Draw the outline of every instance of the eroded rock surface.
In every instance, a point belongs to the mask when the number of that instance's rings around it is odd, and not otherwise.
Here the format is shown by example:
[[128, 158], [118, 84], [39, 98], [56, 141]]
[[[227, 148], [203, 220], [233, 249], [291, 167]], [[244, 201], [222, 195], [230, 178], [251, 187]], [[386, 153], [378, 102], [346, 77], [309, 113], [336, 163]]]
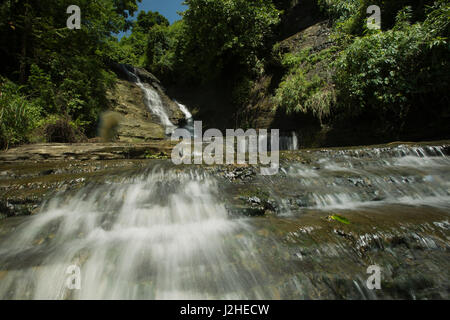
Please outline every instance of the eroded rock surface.
[[[157, 115], [153, 114], [145, 102], [145, 95], [142, 89], [132, 82], [128, 78], [120, 68], [116, 66], [116, 71], [120, 78], [113, 89], [108, 92], [107, 97], [109, 101], [109, 109], [122, 115], [120, 126], [118, 132], [118, 141], [123, 142], [146, 142], [156, 140], [162, 140], [166, 138], [165, 129]], [[144, 84], [156, 90], [168, 114], [170, 120], [174, 125], [179, 126], [183, 125], [185, 120], [185, 116], [180, 110], [177, 104], [166, 94], [164, 89], [159, 81], [154, 75], [143, 69], [135, 68], [134, 70]]]
[[0, 162], [30, 161], [61, 160], [104, 160], [127, 159], [144, 159], [146, 155], [159, 154], [161, 153], [170, 154], [174, 145], [171, 141], [165, 140], [163, 141], [156, 141], [145, 143], [85, 143], [63, 144], [39, 144], [25, 145], [2, 152], [0, 152]]

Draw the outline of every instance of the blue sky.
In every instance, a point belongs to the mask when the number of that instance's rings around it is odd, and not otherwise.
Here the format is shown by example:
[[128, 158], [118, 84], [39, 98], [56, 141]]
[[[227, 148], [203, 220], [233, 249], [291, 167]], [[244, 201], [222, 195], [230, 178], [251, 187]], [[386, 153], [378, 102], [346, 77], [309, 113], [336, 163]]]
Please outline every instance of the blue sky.
[[[156, 11], [164, 16], [172, 23], [182, 18], [176, 12], [184, 11], [188, 8], [182, 4], [185, 0], [143, 0], [139, 5], [139, 9], [134, 15], [133, 19], [136, 18], [140, 11]], [[119, 39], [123, 37], [124, 33], [121, 33], [118, 35]], [[125, 34], [129, 35], [130, 31]]]
[[[147, 12], [148, 11], [157, 11], [164, 16], [172, 23], [182, 18], [176, 13], [179, 11], [183, 11], [187, 9], [187, 7], [182, 5], [183, 0], [143, 0], [139, 5], [139, 11], [143, 10]], [[137, 14], [134, 15], [137, 16]]]

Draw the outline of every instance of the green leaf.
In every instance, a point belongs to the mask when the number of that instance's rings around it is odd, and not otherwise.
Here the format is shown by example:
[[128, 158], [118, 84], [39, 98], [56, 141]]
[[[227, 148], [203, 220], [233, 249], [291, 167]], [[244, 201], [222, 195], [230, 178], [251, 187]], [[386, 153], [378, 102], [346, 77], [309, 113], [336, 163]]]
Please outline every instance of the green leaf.
[[334, 215], [330, 217], [331, 219], [342, 223], [348, 225], [350, 224], [350, 221], [344, 217], [343, 217], [339, 215]]

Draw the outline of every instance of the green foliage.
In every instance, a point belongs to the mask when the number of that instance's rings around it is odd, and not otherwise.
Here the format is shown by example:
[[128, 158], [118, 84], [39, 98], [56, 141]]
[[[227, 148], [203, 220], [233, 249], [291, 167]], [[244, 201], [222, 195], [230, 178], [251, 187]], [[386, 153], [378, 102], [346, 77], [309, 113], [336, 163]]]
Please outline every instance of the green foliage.
[[162, 152], [161, 152], [158, 154], [153, 153], [149, 151], [146, 151], [145, 155], [145, 159], [154, 160], [164, 160], [169, 159], [169, 157], [166, 153]]
[[314, 53], [311, 53], [311, 48], [307, 48], [297, 53], [287, 53], [282, 58], [282, 65], [289, 71], [283, 79], [276, 91], [274, 99], [275, 108], [284, 110], [287, 114], [300, 113], [311, 114], [321, 121], [330, 114], [331, 108], [336, 102], [335, 92], [330, 79], [325, 75], [319, 74], [317, 71], [324, 68], [319, 66], [324, 63], [328, 64], [335, 52], [335, 47], [331, 48]]
[[[290, 10], [295, 4], [289, 0], [185, 0], [188, 7], [181, 21], [171, 24], [158, 12], [140, 12], [135, 23], [127, 19], [137, 10], [137, 0], [79, 0], [75, 2], [82, 8], [82, 30], [70, 30], [66, 28], [66, 9], [74, 1], [68, 0], [29, 1], [8, 0], [0, 3], [0, 59], [7, 62], [0, 65], [1, 84], [0, 145], [4, 147], [28, 141], [31, 131], [38, 127], [65, 131], [72, 140], [68, 124], [78, 134], [90, 135], [96, 132], [99, 115], [106, 106], [105, 92], [114, 85], [115, 75], [109, 71], [112, 61], [145, 67], [165, 82], [183, 82], [191, 85], [206, 84], [213, 86], [219, 84], [229, 91], [230, 101], [239, 106], [247, 105], [255, 80], [270, 68], [284, 70], [284, 76], [274, 94], [274, 107], [292, 113], [312, 114], [321, 122], [340, 115], [353, 116], [374, 115], [393, 129], [401, 128], [413, 109], [442, 110], [448, 108], [449, 66], [449, 35], [450, 17], [448, 0], [316, 0], [322, 9], [334, 23], [333, 46], [325, 50], [307, 49], [297, 52], [281, 53], [279, 45], [273, 45], [282, 10]], [[368, 30], [366, 26], [368, 5], [379, 5], [382, 13], [382, 31]], [[132, 28], [132, 33], [120, 41], [112, 35]], [[433, 100], [432, 109], [427, 106]]]
[[205, 81], [236, 72], [258, 72], [258, 62], [262, 59], [267, 49], [267, 41], [271, 34], [274, 26], [278, 24], [280, 13], [270, 0], [256, 0], [252, 1], [242, 0], [187, 0], [186, 3], [190, 8], [183, 14], [184, 28], [182, 36], [183, 40], [176, 51], [182, 63], [181, 69], [192, 78]]
[[277, 108], [282, 108], [287, 114], [296, 113], [311, 113], [319, 118], [321, 118], [329, 113], [330, 106], [327, 104], [332, 102], [327, 93], [321, 91], [325, 85], [321, 78], [315, 76], [309, 79], [308, 77], [302, 69], [297, 69], [297, 71], [286, 77], [280, 84], [277, 90], [274, 98], [274, 102]]
[[148, 34], [148, 40], [146, 55], [146, 67], [159, 78], [168, 82], [170, 81], [170, 76], [174, 73], [177, 61], [176, 51], [181, 40], [183, 29], [183, 21], [178, 21], [170, 26], [160, 25], [156, 25], [152, 28], [150, 30]]
[[[93, 134], [96, 128], [99, 112], [106, 107], [106, 90], [113, 84], [114, 76], [109, 70], [109, 63], [123, 54], [112, 35], [130, 27], [127, 17], [137, 9], [137, 0], [80, 0], [75, 2], [82, 10], [82, 23], [81, 30], [69, 30], [66, 26], [67, 15], [66, 10], [74, 2], [69, 0], [54, 0], [40, 1], [24, 0], [22, 1], [5, 1], [0, 4], [0, 58], [8, 63], [0, 64], [0, 74], [21, 85], [20, 93], [15, 94], [9, 103], [14, 105], [13, 101], [30, 101], [39, 108], [43, 116], [58, 114], [68, 118], [80, 129], [88, 134]], [[7, 139], [13, 143], [26, 142], [25, 131], [21, 130], [22, 138]], [[17, 98], [20, 94], [27, 97], [22, 99]]]
[[344, 51], [336, 62], [336, 85], [339, 91], [339, 99], [341, 106], [351, 114], [356, 115], [366, 112], [373, 112], [377, 115], [395, 130], [401, 127], [410, 110], [411, 106], [427, 106], [430, 101], [438, 100], [438, 97], [444, 97], [448, 94], [450, 65], [448, 59], [450, 49], [448, 41], [449, 15], [449, 4], [440, 3], [436, 5], [426, 21], [412, 25], [406, 23], [410, 10], [401, 10], [397, 18], [398, 24], [392, 30], [370, 34], [357, 39]]
[[149, 45], [149, 34], [153, 34], [153, 29], [157, 29], [169, 26], [169, 21], [163, 16], [157, 12], [147, 12], [141, 11], [138, 16], [132, 27], [132, 32], [129, 36], [121, 38], [120, 45], [120, 49], [122, 55], [118, 61], [136, 66], [143, 66], [146, 64], [145, 59], [148, 43]]
[[260, 74], [264, 68], [265, 58], [270, 50], [270, 42], [273, 31], [280, 19], [280, 11], [276, 9], [272, 0], [257, 0], [253, 1], [239, 0], [186, 0], [188, 8], [183, 14], [183, 19], [170, 25], [156, 13], [140, 14], [130, 36], [122, 39], [117, 50], [119, 61], [137, 65], [143, 65], [165, 83], [176, 82], [193, 85], [209, 83], [213, 81], [224, 83], [230, 88], [231, 99], [237, 104], [242, 105], [248, 100], [252, 78], [256, 74]]
[[[450, 10], [448, 1], [406, 0], [397, 1], [335, 0], [319, 0], [318, 2], [334, 22], [334, 33], [331, 38], [337, 46], [314, 53], [308, 48], [299, 52], [289, 52], [280, 56], [280, 61], [286, 72], [275, 94], [273, 101], [276, 108], [284, 110], [287, 114], [302, 113], [314, 115], [317, 119], [330, 121], [360, 117], [369, 118], [383, 125], [383, 131], [395, 137], [403, 128], [412, 115], [425, 114], [438, 118], [448, 109], [448, 95], [450, 67], [448, 59], [450, 48], [449, 42]], [[373, 31], [366, 28], [367, 7], [373, 4], [380, 5], [382, 12], [382, 31]], [[276, 45], [273, 49], [278, 53]]]
[[318, 0], [318, 3], [322, 10], [326, 12], [331, 19], [338, 22], [342, 22], [352, 17], [358, 10], [360, 4], [360, 0]]
[[151, 11], [147, 12], [141, 11], [137, 17], [136, 26], [138, 28], [143, 32], [147, 32], [153, 27], [157, 25], [162, 26], [169, 26], [169, 21], [162, 15], [158, 12], [153, 12]]
[[57, 111], [54, 108], [55, 103], [54, 99], [55, 95], [55, 86], [51, 79], [50, 75], [42, 70], [38, 65], [32, 63], [30, 70], [30, 75], [28, 81], [30, 88], [30, 92], [32, 96], [35, 96], [39, 104], [45, 108], [47, 112], [53, 112]]
[[19, 143], [27, 142], [27, 134], [36, 127], [41, 115], [41, 110], [39, 104], [23, 95], [23, 87], [18, 86], [6, 79], [0, 78], [0, 148], [7, 148], [12, 145]]
[[[339, 32], [362, 36], [367, 30], [366, 26], [367, 16], [367, 8], [372, 5], [376, 5], [380, 7], [381, 11], [381, 25], [383, 30], [389, 30], [395, 26], [398, 12], [408, 6], [410, 9], [408, 16], [409, 21], [413, 23], [419, 21], [424, 21], [427, 7], [431, 6], [437, 1], [435, 0], [350, 0], [317, 0], [320, 6], [336, 24], [336, 27]], [[445, 0], [438, 0], [441, 2], [445, 2]]]
[[350, 221], [346, 218], [339, 215], [333, 215], [328, 217], [329, 220], [333, 220], [347, 225], [350, 225]]

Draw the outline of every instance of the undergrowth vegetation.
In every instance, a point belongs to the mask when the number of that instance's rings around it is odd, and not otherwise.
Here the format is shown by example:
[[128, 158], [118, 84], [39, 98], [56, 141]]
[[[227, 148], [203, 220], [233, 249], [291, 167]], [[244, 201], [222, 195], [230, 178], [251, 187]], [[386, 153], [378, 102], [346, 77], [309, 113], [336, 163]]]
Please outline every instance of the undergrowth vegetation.
[[[293, 53], [285, 53], [280, 60], [287, 71], [274, 96], [275, 108], [284, 110], [288, 115], [294, 112], [313, 114], [320, 122], [328, 116], [352, 118], [369, 114], [393, 132], [401, 131], [408, 117], [413, 112], [434, 110], [437, 117], [449, 104], [448, 95], [450, 67], [448, 58], [450, 54], [449, 32], [450, 16], [450, 4], [446, 1], [398, 1], [395, 5], [387, 1], [371, 1], [370, 4], [378, 4], [382, 10], [382, 30], [369, 30], [366, 26], [366, 11], [369, 1], [340, 1], [320, 0], [319, 4], [333, 22], [332, 47], [318, 52], [312, 52], [308, 49]], [[320, 73], [318, 69], [328, 71]]]

